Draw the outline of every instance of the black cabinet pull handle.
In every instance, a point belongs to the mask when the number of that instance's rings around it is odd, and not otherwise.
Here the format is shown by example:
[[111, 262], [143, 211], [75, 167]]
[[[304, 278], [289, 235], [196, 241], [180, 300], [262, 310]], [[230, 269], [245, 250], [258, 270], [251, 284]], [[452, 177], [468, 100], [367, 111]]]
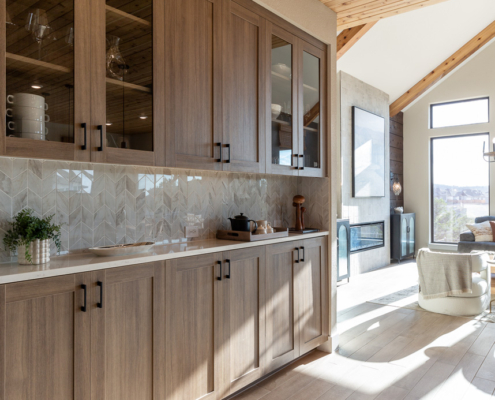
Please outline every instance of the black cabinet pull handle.
[[297, 252], [297, 260], [296, 258], [295, 263], [299, 263], [300, 261], [300, 250], [299, 248], [295, 248], [295, 249]]
[[84, 293], [84, 304], [81, 308], [82, 313], [87, 311], [87, 286], [85, 284], [81, 284], [81, 289], [83, 289]]
[[[300, 155], [299, 154], [299, 158], [302, 158], [302, 164], [303, 166], [298, 168], [300, 169], [298, 170], [304, 170], [304, 154]], [[299, 160], [298, 162], [298, 167], [299, 165]]]
[[100, 287], [100, 302], [96, 304], [98, 308], [103, 308], [103, 282], [99, 281], [96, 283], [98, 284], [96, 285]]
[[221, 281], [222, 279], [222, 263], [221, 261], [217, 261], [217, 265], [218, 263], [220, 267], [220, 274], [218, 278], [217, 276], [217, 280]]
[[300, 247], [300, 248], [302, 251], [302, 258], [299, 260], [303, 262], [305, 261], [305, 249], [304, 247]]
[[216, 146], [219, 146], [220, 150], [220, 158], [216, 159], [216, 162], [220, 162], [221, 164], [222, 160], [222, 143], [220, 142], [215, 143]]
[[299, 169], [299, 155], [297, 154], [295, 154], [292, 156], [296, 158], [296, 160], [297, 166], [296, 164], [295, 169]]
[[225, 262], [227, 262], [229, 266], [228, 275], [227, 273], [226, 278], [230, 279], [231, 275], [231, 261], [230, 259], [226, 259]]
[[102, 125], [98, 125], [97, 128], [100, 132], [100, 145], [97, 149], [97, 151], [103, 151], [103, 127]]
[[226, 160], [226, 163], [230, 163], [231, 161], [231, 148], [230, 144], [226, 144], [225, 147], [228, 148], [228, 160]]
[[87, 148], [87, 124], [85, 123], [81, 123], [81, 126], [84, 130], [84, 143], [81, 147], [81, 150], [86, 150]]

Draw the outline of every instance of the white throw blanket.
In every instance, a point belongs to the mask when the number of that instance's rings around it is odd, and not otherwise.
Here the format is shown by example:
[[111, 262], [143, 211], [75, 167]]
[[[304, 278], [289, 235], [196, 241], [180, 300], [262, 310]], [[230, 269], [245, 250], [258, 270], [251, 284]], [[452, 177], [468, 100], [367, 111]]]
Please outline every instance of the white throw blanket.
[[428, 249], [420, 249], [417, 258], [417, 264], [421, 291], [424, 299], [430, 299], [454, 296], [465, 293], [472, 293], [472, 266], [470, 254], [447, 253], [441, 253], [433, 252]]

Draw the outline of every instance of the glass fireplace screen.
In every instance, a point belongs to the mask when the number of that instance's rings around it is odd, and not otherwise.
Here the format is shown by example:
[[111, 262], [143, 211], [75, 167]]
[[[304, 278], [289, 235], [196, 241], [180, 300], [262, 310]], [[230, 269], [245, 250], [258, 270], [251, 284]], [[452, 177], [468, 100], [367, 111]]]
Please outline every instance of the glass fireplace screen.
[[384, 221], [376, 222], [350, 225], [350, 234], [351, 238], [350, 243], [350, 249], [351, 253], [356, 252], [364, 251], [385, 246], [384, 245]]

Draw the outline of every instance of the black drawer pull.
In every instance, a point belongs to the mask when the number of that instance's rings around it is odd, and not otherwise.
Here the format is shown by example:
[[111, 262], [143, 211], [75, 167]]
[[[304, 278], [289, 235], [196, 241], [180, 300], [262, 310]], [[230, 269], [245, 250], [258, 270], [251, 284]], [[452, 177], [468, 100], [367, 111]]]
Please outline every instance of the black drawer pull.
[[85, 123], [81, 123], [81, 126], [84, 130], [84, 143], [81, 147], [81, 150], [86, 150], [87, 148], [87, 124]]
[[226, 278], [230, 279], [231, 277], [231, 261], [230, 259], [226, 259], [225, 262], [227, 262], [229, 266], [228, 275], [227, 273]]
[[81, 288], [83, 289], [84, 293], [84, 304], [81, 308], [82, 313], [87, 311], [87, 286], [85, 284], [81, 284]]
[[296, 258], [295, 263], [299, 263], [300, 261], [300, 249], [298, 248], [293, 249], [297, 251], [297, 260]]
[[231, 148], [230, 144], [227, 144], [224, 146], [228, 148], [228, 160], [226, 160], [226, 163], [230, 163], [231, 161]]
[[96, 283], [98, 284], [96, 285], [100, 287], [100, 302], [96, 304], [98, 308], [103, 308], [103, 282], [99, 281]]
[[[304, 154], [300, 155], [299, 154], [299, 158], [302, 158], [302, 164], [303, 166], [298, 168], [300, 169], [298, 170], [304, 170]], [[299, 160], [298, 162], [298, 167], [299, 165]]]
[[295, 169], [299, 169], [299, 155], [297, 154], [295, 154], [292, 156], [296, 158], [296, 164]]
[[103, 151], [103, 125], [99, 125], [95, 128], [98, 129], [100, 132], [100, 147], [97, 148], [98, 151]]
[[220, 162], [221, 164], [222, 160], [222, 143], [220, 142], [215, 143], [216, 146], [219, 146], [220, 152], [220, 158], [216, 159], [216, 162]]
[[300, 247], [300, 248], [302, 251], [302, 257], [300, 261], [304, 262], [305, 260], [305, 249], [304, 247]]
[[222, 279], [222, 263], [221, 261], [217, 261], [217, 265], [218, 263], [220, 267], [220, 274], [218, 278], [217, 276], [217, 280], [221, 281]]

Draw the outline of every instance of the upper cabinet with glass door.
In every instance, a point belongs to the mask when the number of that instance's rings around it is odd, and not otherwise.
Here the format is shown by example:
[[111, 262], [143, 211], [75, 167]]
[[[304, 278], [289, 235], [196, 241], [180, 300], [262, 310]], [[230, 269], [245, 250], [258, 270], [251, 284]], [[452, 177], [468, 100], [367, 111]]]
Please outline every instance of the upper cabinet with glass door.
[[[155, 28], [155, 4], [159, 1], [147, 0], [94, 0], [95, 8], [101, 10], [104, 6], [104, 11], [97, 14], [100, 30], [94, 30], [92, 43], [98, 44], [93, 48], [92, 104], [94, 106], [92, 115], [93, 149], [93, 160], [98, 161], [150, 165], [155, 165], [155, 138], [156, 116], [154, 110], [156, 89], [154, 82], [156, 57], [163, 55], [163, 49], [155, 55], [155, 40], [157, 36]], [[159, 73], [163, 73], [163, 63], [161, 63]], [[163, 91], [159, 90], [157, 95], [163, 95]], [[157, 29], [162, 29], [163, 21]], [[158, 124], [162, 117], [158, 115]], [[157, 40], [163, 40], [163, 35]]]
[[5, 134], [0, 135], [0, 153], [6, 155], [39, 158], [54, 158], [70, 160], [90, 160], [89, 139], [86, 134], [90, 118], [89, 93], [86, 89], [89, 85], [90, 60], [87, 43], [88, 38], [87, 33], [89, 19], [86, 1], [16, 0], [6, 0], [3, 4], [5, 9], [0, 11], [0, 22], [4, 17], [5, 41], [0, 40], [0, 68], [4, 84], [0, 85], [0, 93], [4, 99], [0, 109], [6, 117], [2, 118], [0, 126]]
[[324, 135], [323, 128], [325, 122], [323, 118], [324, 103], [325, 67], [324, 51], [275, 25], [268, 23], [268, 33], [271, 46], [268, 55], [268, 97], [269, 107], [267, 149], [268, 158], [267, 163], [267, 172], [289, 175], [311, 176], [320, 177], [324, 176], [324, 146], [323, 141]]
[[299, 158], [299, 175], [320, 177], [324, 177], [324, 137], [322, 129], [325, 123], [322, 112], [325, 108], [324, 94], [325, 64], [324, 53], [319, 49], [305, 42], [301, 42], [302, 57], [299, 58], [301, 62], [301, 71], [299, 82], [299, 147], [300, 151]]
[[267, 146], [269, 155], [267, 163], [267, 172], [291, 175], [297, 175], [298, 171], [297, 165], [298, 161], [297, 118], [295, 111], [297, 104], [296, 74], [298, 65], [294, 56], [296, 39], [295, 37], [277, 26], [269, 24], [268, 34], [271, 42], [269, 57], [271, 61], [268, 65], [269, 71], [268, 79], [269, 101], [271, 112], [268, 116], [269, 122], [269, 127], [267, 138]]

